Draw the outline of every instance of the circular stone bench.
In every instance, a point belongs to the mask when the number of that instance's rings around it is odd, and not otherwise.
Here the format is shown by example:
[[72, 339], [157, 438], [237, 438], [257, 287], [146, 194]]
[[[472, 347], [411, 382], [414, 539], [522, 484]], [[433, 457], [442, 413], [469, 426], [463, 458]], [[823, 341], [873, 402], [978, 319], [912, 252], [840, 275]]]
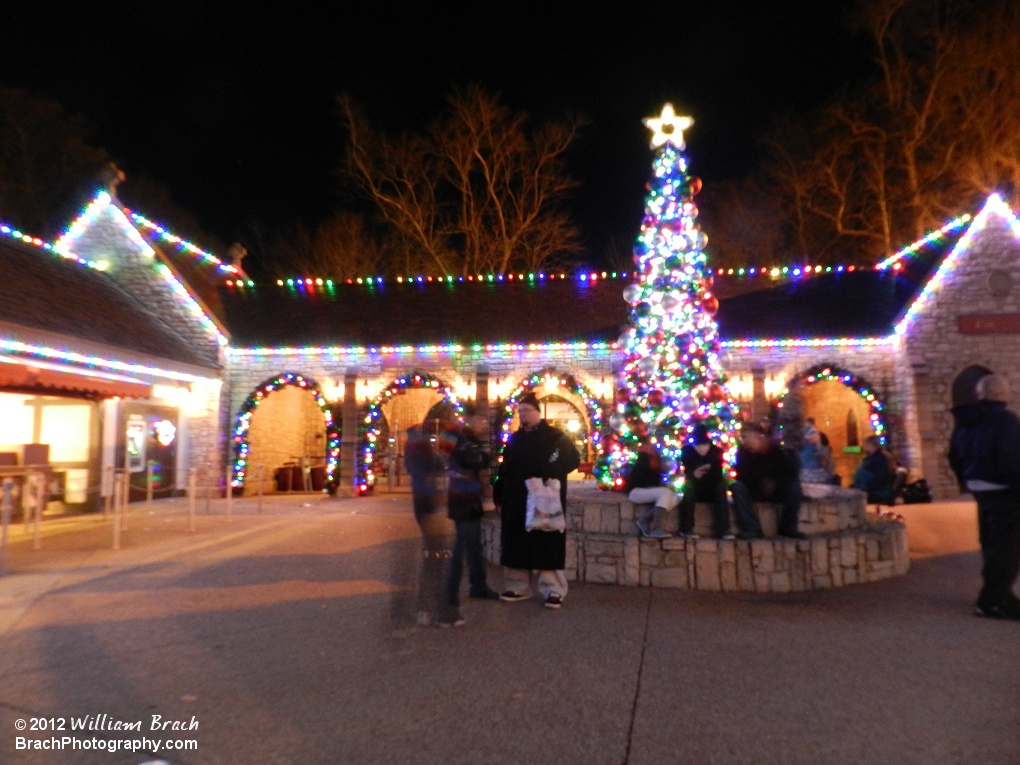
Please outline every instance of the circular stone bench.
[[[568, 487], [566, 576], [573, 581], [714, 591], [786, 592], [828, 588], [875, 581], [907, 573], [909, 565], [905, 526], [897, 520], [867, 512], [865, 493], [851, 489], [805, 483], [799, 529], [809, 536], [805, 541], [775, 537], [777, 505], [756, 502], [766, 539], [722, 541], [709, 538], [710, 506], [698, 504], [695, 514], [695, 531], [701, 539], [640, 539], [635, 521], [644, 508], [633, 504], [623, 494], [584, 487], [572, 482]], [[487, 560], [498, 564], [500, 544], [499, 517], [493, 515], [482, 527]], [[675, 528], [675, 511], [665, 526]]]

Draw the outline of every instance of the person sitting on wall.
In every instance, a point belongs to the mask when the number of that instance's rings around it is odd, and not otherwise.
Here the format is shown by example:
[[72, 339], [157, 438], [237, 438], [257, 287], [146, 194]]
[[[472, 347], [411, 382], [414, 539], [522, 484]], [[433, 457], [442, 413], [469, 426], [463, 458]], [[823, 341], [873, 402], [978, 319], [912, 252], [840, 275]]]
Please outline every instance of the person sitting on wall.
[[891, 454], [885, 450], [877, 436], [871, 435], [863, 439], [862, 448], [866, 455], [854, 474], [852, 487], [867, 492], [867, 503], [878, 504], [893, 504], [895, 499], [894, 494], [894, 486], [896, 471], [895, 462]]
[[712, 535], [714, 539], [731, 540], [735, 537], [729, 531], [729, 510], [726, 487], [723, 477], [723, 453], [719, 446], [713, 444], [706, 427], [699, 424], [694, 429], [681, 451], [681, 462], [684, 472], [685, 480], [680, 513], [678, 536], [689, 538], [698, 538], [693, 532], [695, 506], [697, 502], [710, 502], [712, 506]]
[[624, 487], [630, 501], [635, 504], [651, 504], [643, 516], [636, 521], [641, 537], [659, 539], [672, 536], [662, 528], [665, 515], [679, 503], [679, 497], [670, 489], [664, 485], [660, 457], [653, 443], [647, 439], [639, 445], [637, 456], [626, 473]]
[[736, 479], [730, 485], [734, 503], [734, 511], [739, 528], [738, 539], [751, 539], [763, 536], [760, 520], [753, 506], [754, 501], [776, 502], [781, 505], [777, 531], [780, 536], [796, 539], [805, 539], [806, 535], [799, 531], [799, 514], [802, 492], [799, 476], [799, 461], [796, 454], [771, 440], [759, 425], [747, 424], [742, 428], [742, 443], [737, 452], [735, 465]]
[[800, 452], [801, 467], [800, 472], [800, 480], [805, 483], [832, 484], [835, 478], [833, 461], [830, 448], [824, 443], [821, 432], [809, 424], [804, 430], [804, 444]]

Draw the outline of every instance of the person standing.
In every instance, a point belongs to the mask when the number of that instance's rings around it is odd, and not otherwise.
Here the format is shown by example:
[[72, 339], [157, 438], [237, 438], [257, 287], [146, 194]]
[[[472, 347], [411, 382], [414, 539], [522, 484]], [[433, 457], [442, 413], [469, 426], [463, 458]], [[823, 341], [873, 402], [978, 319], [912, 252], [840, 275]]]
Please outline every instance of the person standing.
[[680, 458], [685, 478], [683, 495], [681, 503], [679, 535], [683, 537], [696, 538], [693, 532], [695, 506], [697, 502], [709, 502], [712, 506], [712, 537], [718, 540], [734, 540], [729, 528], [729, 510], [726, 485], [723, 479], [723, 453], [720, 447], [712, 442], [707, 429], [704, 425], [696, 425], [691, 436], [682, 448]]
[[1020, 621], [1020, 601], [1012, 590], [1020, 572], [1020, 418], [1006, 407], [1012, 392], [1003, 376], [992, 374], [979, 379], [976, 388], [977, 401], [953, 408], [956, 423], [951, 438], [949, 461], [963, 491], [970, 491], [977, 503], [979, 538], [983, 558], [982, 573], [983, 583], [974, 610], [979, 616]]
[[408, 428], [404, 454], [406, 468], [411, 478], [414, 516], [422, 535], [421, 561], [417, 601], [417, 624], [423, 627], [441, 618], [439, 613], [440, 593], [445, 562], [450, 556], [450, 545], [449, 522], [441, 511], [446, 492], [446, 461], [434, 446], [424, 426], [418, 425]]
[[[499, 595], [488, 586], [485, 561], [483, 555], [481, 520], [483, 516], [481, 472], [489, 466], [489, 455], [483, 448], [476, 431], [472, 424], [451, 429], [453, 441], [449, 456], [448, 479], [448, 517], [454, 521], [456, 531], [455, 540], [444, 588], [444, 604], [439, 624], [459, 626], [465, 622], [460, 611], [459, 594], [465, 558], [469, 574], [469, 596], [473, 598], [498, 599]], [[485, 427], [484, 419], [478, 418], [477, 427]]]
[[663, 521], [667, 513], [678, 505], [679, 499], [675, 492], [664, 485], [660, 458], [654, 444], [645, 439], [638, 448], [636, 458], [626, 475], [625, 490], [630, 501], [636, 505], [650, 504], [644, 515], [636, 521], [641, 536], [656, 539], [668, 538], [672, 536], [663, 528]]
[[507, 441], [493, 487], [493, 500], [501, 516], [501, 563], [504, 567], [504, 591], [499, 597], [505, 602], [517, 602], [531, 598], [531, 572], [538, 570], [538, 586], [548, 608], [560, 608], [568, 590], [565, 572], [566, 532], [528, 531], [525, 526], [527, 498], [526, 480], [535, 477], [560, 480], [561, 504], [566, 508], [566, 476], [580, 464], [580, 456], [568, 436], [542, 419], [539, 401], [533, 392], [522, 395], [516, 407], [521, 426]]

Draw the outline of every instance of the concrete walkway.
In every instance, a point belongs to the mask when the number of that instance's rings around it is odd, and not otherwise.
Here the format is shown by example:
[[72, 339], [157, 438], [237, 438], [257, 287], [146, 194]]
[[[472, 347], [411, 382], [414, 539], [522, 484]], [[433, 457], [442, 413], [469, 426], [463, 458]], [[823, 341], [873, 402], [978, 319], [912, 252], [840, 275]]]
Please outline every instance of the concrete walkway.
[[[110, 525], [96, 518], [45, 522], [41, 551], [16, 527], [0, 584], [0, 763], [114, 765], [160, 760], [185, 764], [527, 763], [531, 764], [792, 763], [1016, 765], [1020, 760], [1020, 626], [971, 616], [979, 569], [973, 506], [965, 503], [905, 507], [913, 558], [908, 576], [875, 584], [785, 596], [707, 593], [577, 584], [558, 613], [538, 603], [468, 602], [465, 628], [393, 631], [411, 609], [407, 589], [416, 564], [417, 530], [408, 495], [350, 500], [298, 497], [268, 500], [260, 516], [251, 502], [238, 504], [229, 523], [219, 500], [189, 533], [183, 499], [135, 509], [121, 550], [110, 550]], [[197, 749], [154, 753], [71, 749], [71, 740], [94, 746], [139, 739], [197, 741]], [[39, 741], [67, 738], [66, 749], [18, 750], [16, 736]], [[151, 732], [152, 716], [198, 724], [198, 730]], [[66, 726], [64, 731], [17, 731], [18, 720], [41, 719]], [[73, 721], [108, 729], [114, 722], [141, 723], [141, 731], [68, 730]]]

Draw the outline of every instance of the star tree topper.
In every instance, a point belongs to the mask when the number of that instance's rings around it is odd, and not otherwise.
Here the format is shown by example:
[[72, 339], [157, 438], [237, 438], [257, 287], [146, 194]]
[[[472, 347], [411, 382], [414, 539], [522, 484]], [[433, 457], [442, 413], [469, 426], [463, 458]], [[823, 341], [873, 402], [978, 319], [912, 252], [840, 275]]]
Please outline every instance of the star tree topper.
[[693, 119], [687, 116], [678, 116], [675, 112], [672, 104], [666, 102], [659, 117], [650, 117], [643, 120], [644, 125], [653, 132], [651, 143], [651, 148], [657, 148], [668, 142], [673, 144], [677, 149], [682, 150], [686, 147], [683, 138], [683, 131], [693, 126]]

